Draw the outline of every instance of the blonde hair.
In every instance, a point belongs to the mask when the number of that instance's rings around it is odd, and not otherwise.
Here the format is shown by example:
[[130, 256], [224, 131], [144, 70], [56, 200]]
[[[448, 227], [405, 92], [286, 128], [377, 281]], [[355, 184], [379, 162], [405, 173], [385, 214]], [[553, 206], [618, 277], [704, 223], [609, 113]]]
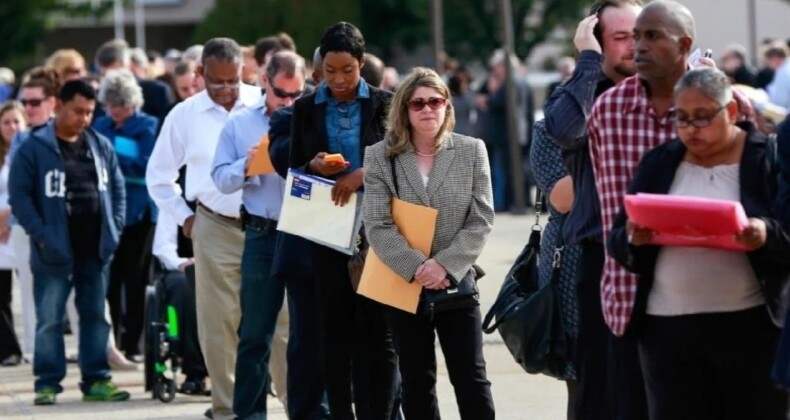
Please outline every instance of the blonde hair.
[[68, 72], [72, 72], [78, 70], [85, 72], [86, 70], [86, 64], [83, 56], [76, 49], [59, 49], [52, 54], [46, 61], [46, 66], [55, 70], [63, 81], [65, 79]]
[[447, 100], [444, 122], [440, 128], [435, 139], [435, 151], [441, 150], [445, 135], [453, 130], [455, 126], [455, 117], [452, 105], [452, 96], [450, 90], [437, 73], [433, 69], [422, 67], [417, 67], [412, 69], [399, 86], [391, 102], [387, 120], [387, 131], [385, 139], [389, 156], [396, 156], [406, 151], [411, 140], [411, 126], [409, 118], [408, 103], [415, 91], [420, 87], [432, 88]]

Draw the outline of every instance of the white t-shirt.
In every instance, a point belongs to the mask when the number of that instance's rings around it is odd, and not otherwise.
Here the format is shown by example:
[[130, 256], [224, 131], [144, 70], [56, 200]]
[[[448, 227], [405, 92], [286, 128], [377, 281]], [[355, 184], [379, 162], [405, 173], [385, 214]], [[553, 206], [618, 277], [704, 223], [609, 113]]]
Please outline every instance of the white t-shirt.
[[[9, 270], [14, 268], [16, 261], [10, 237], [7, 243], [0, 243], [0, 270]], [[8, 201], [9, 197], [8, 189], [9, 163], [6, 157], [6, 162], [0, 170], [0, 209], [8, 209], [9, 207]]]
[[[647, 314], [663, 316], [672, 316], [703, 313], [736, 311], [751, 308], [765, 303], [758, 280], [745, 252], [702, 248], [665, 246], [660, 251], [655, 269], [654, 283], [648, 298]], [[708, 168], [684, 162], [679, 167], [668, 194], [736, 201], [740, 201], [740, 164], [722, 165]]]

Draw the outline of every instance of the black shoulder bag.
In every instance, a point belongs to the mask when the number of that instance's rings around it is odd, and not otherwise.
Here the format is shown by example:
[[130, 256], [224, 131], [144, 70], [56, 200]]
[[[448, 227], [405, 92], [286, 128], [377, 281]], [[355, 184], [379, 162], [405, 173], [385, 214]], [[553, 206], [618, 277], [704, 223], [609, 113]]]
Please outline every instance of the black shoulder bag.
[[539, 288], [538, 275], [538, 260], [540, 252], [541, 228], [539, 222], [542, 199], [536, 200], [536, 218], [529, 240], [505, 278], [498, 296], [483, 321], [483, 331], [488, 335], [498, 330], [514, 359], [526, 372], [534, 374], [540, 373], [564, 380], [564, 372], [568, 357], [569, 344], [561, 317], [559, 299], [555, 290], [555, 285], [560, 279], [560, 269], [562, 261], [563, 245], [560, 239], [555, 249], [553, 261], [540, 261], [540, 264], [553, 264], [551, 283]]
[[[471, 308], [479, 305], [479, 292], [476, 284], [477, 280], [486, 274], [479, 266], [473, 265], [464, 277], [459, 280], [454, 280], [449, 274], [447, 278], [450, 282], [450, 287], [442, 290], [430, 290], [423, 288], [418, 307], [418, 314], [433, 318], [435, 314], [457, 309]], [[390, 164], [392, 176], [395, 189], [395, 197], [399, 198], [399, 188], [395, 165], [394, 157], [390, 157]]]

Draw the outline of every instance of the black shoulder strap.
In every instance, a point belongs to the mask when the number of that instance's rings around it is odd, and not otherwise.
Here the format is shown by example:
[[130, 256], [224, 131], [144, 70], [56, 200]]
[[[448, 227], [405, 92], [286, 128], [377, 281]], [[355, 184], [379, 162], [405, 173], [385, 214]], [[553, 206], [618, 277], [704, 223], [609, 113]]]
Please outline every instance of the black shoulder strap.
[[391, 155], [390, 160], [391, 173], [395, 189], [396, 195], [396, 197], [399, 197], [399, 188], [396, 170], [395, 163], [395, 157]]

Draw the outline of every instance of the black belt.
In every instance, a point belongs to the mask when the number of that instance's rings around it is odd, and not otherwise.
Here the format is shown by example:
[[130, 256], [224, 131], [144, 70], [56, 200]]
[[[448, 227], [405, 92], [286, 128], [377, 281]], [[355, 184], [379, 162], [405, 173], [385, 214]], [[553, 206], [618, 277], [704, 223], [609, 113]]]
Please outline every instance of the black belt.
[[247, 214], [244, 223], [245, 225], [265, 230], [275, 230], [277, 226], [278, 221], [276, 220], [270, 219], [249, 214]]
[[197, 206], [201, 208], [205, 211], [226, 221], [239, 225], [241, 225], [241, 219], [232, 217], [226, 216], [211, 209], [202, 203], [198, 201]]

